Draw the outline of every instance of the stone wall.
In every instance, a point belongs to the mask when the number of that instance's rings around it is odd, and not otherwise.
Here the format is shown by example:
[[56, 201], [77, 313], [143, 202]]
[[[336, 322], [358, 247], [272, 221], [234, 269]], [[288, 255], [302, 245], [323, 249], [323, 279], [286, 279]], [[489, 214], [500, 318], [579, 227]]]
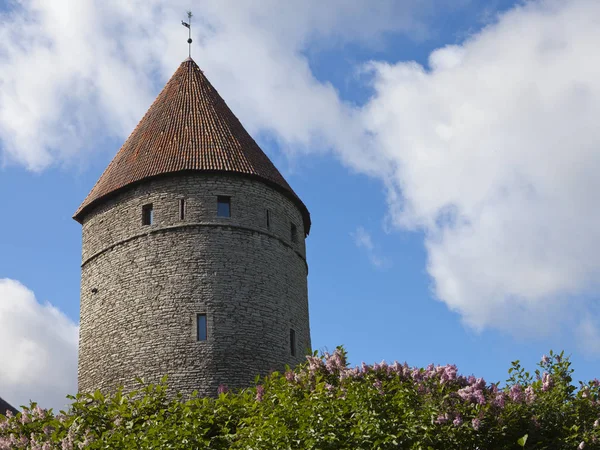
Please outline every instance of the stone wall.
[[[301, 362], [310, 347], [305, 249], [301, 212], [289, 198], [259, 181], [234, 175], [197, 173], [153, 179], [127, 190], [94, 209], [84, 218], [79, 363], [79, 391], [111, 390], [120, 383], [131, 389], [135, 376], [154, 382], [167, 373], [172, 389], [188, 394], [197, 389], [202, 395], [215, 395], [219, 384], [237, 387], [251, 385], [255, 376]], [[196, 314], [208, 314], [208, 340], [199, 342], [196, 337]], [[231, 197], [231, 218], [217, 217], [217, 199], [219, 195]], [[152, 226], [142, 225], [142, 206], [153, 204], [154, 220]], [[296, 357], [290, 351], [290, 327], [296, 331]], [[183, 197], [186, 207], [185, 219], [180, 221], [179, 202]], [[291, 242], [291, 223], [298, 227], [297, 242]], [[270, 212], [270, 227], [266, 224], [267, 208]]]

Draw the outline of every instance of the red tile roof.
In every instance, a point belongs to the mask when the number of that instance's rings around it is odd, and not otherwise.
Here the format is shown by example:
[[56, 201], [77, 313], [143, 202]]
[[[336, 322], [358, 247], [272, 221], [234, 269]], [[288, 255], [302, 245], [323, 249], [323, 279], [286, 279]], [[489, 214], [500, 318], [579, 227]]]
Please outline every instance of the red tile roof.
[[303, 215], [305, 234], [310, 231], [310, 216], [306, 207], [273, 164], [245, 129], [194, 61], [189, 57], [179, 67], [102, 175], [74, 216], [80, 223], [89, 210], [108, 196], [128, 186], [152, 177], [184, 171], [225, 172], [257, 178], [279, 190], [297, 204]]

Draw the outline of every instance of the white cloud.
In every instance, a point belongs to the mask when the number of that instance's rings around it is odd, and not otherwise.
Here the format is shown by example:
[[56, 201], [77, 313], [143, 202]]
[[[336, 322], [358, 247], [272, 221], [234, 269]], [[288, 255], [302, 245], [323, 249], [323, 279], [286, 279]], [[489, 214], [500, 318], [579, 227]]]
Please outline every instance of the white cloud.
[[557, 325], [575, 324], [590, 311], [600, 274], [600, 210], [598, 206], [600, 187], [600, 128], [596, 123], [600, 113], [600, 61], [594, 56], [600, 37], [600, 3], [594, 0], [550, 1], [530, 2], [514, 9], [460, 46], [448, 46], [430, 54], [430, 70], [413, 63], [372, 63], [376, 95], [362, 112], [376, 143], [395, 170], [386, 180], [392, 191], [390, 201], [392, 221], [400, 227], [425, 229], [429, 268], [437, 296], [474, 328], [494, 327], [517, 333], [543, 334], [555, 331]]
[[50, 304], [40, 304], [31, 291], [17, 281], [0, 278], [0, 396], [16, 407], [29, 404], [30, 399], [38, 402], [42, 407], [62, 409], [69, 403], [65, 395], [77, 393], [77, 360], [78, 326]]
[[355, 231], [351, 233], [351, 236], [354, 240], [355, 244], [358, 248], [363, 249], [366, 253], [370, 262], [374, 266], [378, 268], [389, 267], [389, 261], [385, 258], [380, 256], [373, 241], [370, 233], [363, 227], [359, 226]]

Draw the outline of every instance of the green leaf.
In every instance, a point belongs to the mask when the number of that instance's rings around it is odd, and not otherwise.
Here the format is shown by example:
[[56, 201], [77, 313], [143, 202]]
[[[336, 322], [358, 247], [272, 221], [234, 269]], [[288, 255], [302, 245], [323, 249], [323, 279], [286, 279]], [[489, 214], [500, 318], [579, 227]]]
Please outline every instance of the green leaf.
[[526, 443], [528, 438], [528, 434], [526, 434], [520, 438], [517, 442], [519, 446], [524, 447]]

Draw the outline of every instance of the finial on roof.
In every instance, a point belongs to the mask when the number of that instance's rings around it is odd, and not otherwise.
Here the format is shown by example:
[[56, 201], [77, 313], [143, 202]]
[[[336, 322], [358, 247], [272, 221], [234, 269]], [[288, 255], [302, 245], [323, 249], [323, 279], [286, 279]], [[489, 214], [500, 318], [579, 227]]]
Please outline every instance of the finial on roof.
[[191, 46], [192, 42], [191, 33], [191, 19], [193, 15], [191, 11], [187, 11], [188, 22], [182, 21], [182, 25], [188, 28], [189, 36], [187, 41], [189, 45], [189, 58], [191, 58]]

